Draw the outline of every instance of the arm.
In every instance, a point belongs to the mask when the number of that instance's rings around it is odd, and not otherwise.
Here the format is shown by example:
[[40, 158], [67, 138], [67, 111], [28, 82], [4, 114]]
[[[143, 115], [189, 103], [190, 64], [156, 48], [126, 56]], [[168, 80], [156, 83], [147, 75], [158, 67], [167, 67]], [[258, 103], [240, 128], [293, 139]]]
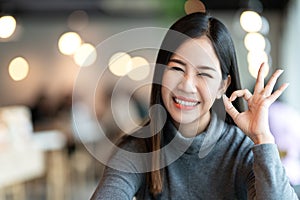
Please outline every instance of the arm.
[[91, 200], [132, 200], [134, 196], [139, 188], [141, 184], [142, 176], [142, 174], [134, 173], [129, 173], [123, 172], [110, 168], [107, 167], [104, 172], [103, 176], [92, 197], [91, 196]]
[[291, 186], [287, 177], [283, 166], [280, 159], [278, 150], [277, 149], [277, 145], [273, 144], [262, 144], [260, 145], [255, 145], [252, 149], [253, 154], [254, 158], [253, 169], [253, 176], [250, 176], [247, 181], [248, 187], [248, 199], [265, 200], [269, 199], [271, 200], [278, 199], [282, 199], [297, 200], [298, 198], [294, 190]]
[[91, 199], [94, 200], [132, 200], [141, 186], [145, 181], [145, 172], [141, 169], [145, 169], [142, 161], [142, 157], [135, 154], [141, 152], [146, 152], [144, 140], [137, 139], [133, 137], [128, 137], [123, 138], [119, 144], [115, 147], [114, 152], [107, 164], [100, 182]]
[[[272, 93], [272, 91], [277, 80], [283, 71], [278, 69], [272, 76], [266, 86], [264, 86], [264, 79], [263, 74], [264, 68], [264, 64], [262, 64], [258, 73], [258, 77], [255, 86], [254, 93], [252, 94], [247, 90], [239, 90], [232, 93], [229, 99], [224, 94], [223, 99], [226, 111], [232, 118], [239, 128], [253, 141], [255, 145], [252, 150], [254, 155], [253, 172], [247, 179], [248, 189], [248, 199], [298, 199], [290, 184], [280, 160], [275, 140], [270, 130], [268, 121], [268, 111], [269, 107], [281, 94], [287, 88], [288, 84], [283, 84], [279, 89]], [[236, 109], [231, 102], [239, 97], [241, 97], [245, 99], [248, 105], [248, 110], [240, 113]]]

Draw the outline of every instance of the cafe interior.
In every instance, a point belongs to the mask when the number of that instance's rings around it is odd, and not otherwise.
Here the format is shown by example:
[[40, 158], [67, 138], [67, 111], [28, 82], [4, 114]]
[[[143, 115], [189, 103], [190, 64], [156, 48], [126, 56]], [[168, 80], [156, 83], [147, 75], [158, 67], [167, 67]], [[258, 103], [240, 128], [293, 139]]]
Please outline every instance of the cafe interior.
[[235, 44], [241, 79], [244, 88], [253, 89], [260, 63], [264, 62], [268, 66], [264, 76], [268, 78], [277, 69], [283, 69], [284, 73], [278, 80], [279, 84], [288, 82], [289, 86], [279, 99], [270, 106], [269, 123], [279, 149], [281, 159], [291, 183], [300, 196], [300, 130], [297, 126], [300, 122], [299, 86], [300, 64], [299, 50], [300, 42], [300, 0], [201, 0], [124, 0], [0, 0], [0, 200], [70, 200], [89, 199], [97, 186], [110, 155], [111, 142], [136, 129], [148, 115], [148, 109], [153, 68], [160, 43], [168, 27], [181, 16], [205, 9], [218, 18], [228, 27]]

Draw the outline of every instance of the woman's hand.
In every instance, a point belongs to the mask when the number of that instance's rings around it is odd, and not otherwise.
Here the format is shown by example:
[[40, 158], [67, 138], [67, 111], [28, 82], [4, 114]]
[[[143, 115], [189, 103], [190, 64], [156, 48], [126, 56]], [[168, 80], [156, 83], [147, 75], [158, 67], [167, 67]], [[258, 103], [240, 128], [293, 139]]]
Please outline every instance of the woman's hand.
[[[287, 82], [280, 86], [277, 90], [272, 93], [274, 87], [279, 76], [282, 74], [283, 70], [277, 70], [271, 77], [266, 86], [264, 86], [264, 77], [263, 73], [265, 65], [262, 63], [259, 70], [253, 94], [252, 94], [246, 89], [233, 92], [229, 99], [226, 95], [223, 95], [223, 99], [226, 111], [232, 118], [237, 125], [244, 133], [250, 137], [255, 144], [274, 143], [274, 138], [270, 131], [268, 117], [268, 111], [269, 107], [282, 93], [288, 86]], [[237, 97], [241, 97], [246, 100], [248, 106], [248, 110], [240, 113], [236, 109], [231, 102], [235, 100]]]

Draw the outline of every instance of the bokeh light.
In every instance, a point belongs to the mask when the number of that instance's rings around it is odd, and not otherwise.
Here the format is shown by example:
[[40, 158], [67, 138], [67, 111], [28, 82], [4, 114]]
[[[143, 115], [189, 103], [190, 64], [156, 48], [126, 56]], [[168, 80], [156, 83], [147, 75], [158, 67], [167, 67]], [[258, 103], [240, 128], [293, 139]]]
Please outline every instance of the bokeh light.
[[265, 17], [261, 17], [262, 21], [262, 26], [260, 30], [260, 34], [261, 33], [265, 35], [269, 34], [270, 29], [270, 25], [268, 21]]
[[[248, 63], [248, 69], [252, 77], [254, 77], [256, 80], [258, 73], [259, 69], [261, 64], [257, 65], [256, 64]], [[264, 68], [263, 75], [264, 73], [264, 77], [268, 77], [267, 76], [270, 70], [270, 67], [268, 63], [264, 63], [264, 65], [267, 65]]]
[[243, 29], [247, 32], [259, 32], [262, 27], [262, 20], [261, 16], [257, 13], [253, 11], [245, 11], [241, 14], [240, 19], [240, 23]]
[[259, 33], [247, 33], [244, 39], [244, 44], [248, 51], [263, 51], [265, 49], [266, 43], [265, 39], [263, 35]]
[[187, 14], [189, 14], [197, 12], [204, 12], [206, 11], [205, 6], [200, 0], [187, 0], [185, 3], [184, 7], [186, 15]]
[[250, 62], [251, 64], [260, 66], [260, 64], [264, 62], [264, 63], [268, 63], [268, 56], [266, 52], [264, 51], [249, 51], [247, 56], [247, 60], [249, 64]]
[[132, 80], [136, 80], [137, 81], [145, 79], [149, 74], [150, 72], [150, 68], [149, 63], [145, 58], [141, 57], [134, 57], [131, 59], [132, 63], [132, 68], [128, 75]]
[[132, 68], [132, 63], [131, 56], [128, 54], [124, 52], [119, 52], [117, 53], [116, 53], [110, 58], [109, 63], [109, 69], [114, 75], [119, 76], [125, 76]]
[[89, 17], [87, 13], [85, 11], [81, 10], [76, 10], [69, 15], [68, 20], [68, 25], [70, 29], [77, 31], [79, 31], [83, 29], [88, 25], [89, 21]]
[[11, 37], [14, 32], [15, 32], [16, 26], [16, 21], [14, 17], [10, 16], [3, 16], [1, 17], [0, 18], [0, 38], [7, 38]]
[[18, 81], [25, 79], [27, 77], [29, 70], [29, 65], [25, 58], [21, 57], [16, 57], [10, 62], [8, 70], [10, 76], [13, 80]]
[[84, 67], [92, 65], [96, 60], [97, 58], [97, 53], [95, 48], [92, 44], [86, 43], [85, 43], [81, 45], [76, 51], [73, 58], [74, 58], [75, 63], [79, 66]]
[[60, 52], [65, 55], [70, 55], [74, 54], [77, 49], [81, 46], [81, 42], [82, 42], [81, 38], [77, 33], [73, 32], [68, 32], [63, 34], [62, 34], [58, 41], [58, 47]]

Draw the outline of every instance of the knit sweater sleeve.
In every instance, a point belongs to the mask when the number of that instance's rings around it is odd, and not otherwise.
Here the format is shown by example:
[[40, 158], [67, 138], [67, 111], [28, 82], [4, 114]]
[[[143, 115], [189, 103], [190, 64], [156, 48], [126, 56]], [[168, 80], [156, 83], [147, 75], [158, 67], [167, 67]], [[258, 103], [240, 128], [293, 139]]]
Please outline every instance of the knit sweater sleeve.
[[91, 199], [94, 200], [132, 200], [135, 195], [145, 180], [144, 165], [147, 165], [147, 162], [144, 162], [143, 157], [138, 156], [144, 154], [138, 154], [146, 151], [144, 142], [142, 140], [136, 139], [132, 137], [127, 137], [118, 147], [115, 152], [110, 159], [105, 169], [102, 177], [100, 182], [97, 187]]
[[290, 184], [284, 168], [282, 164], [280, 159], [278, 150], [277, 145], [273, 144], [262, 144], [260, 145], [255, 145], [252, 149], [253, 154], [254, 158], [253, 167], [253, 175], [248, 177], [248, 199], [265, 200], [274, 200], [278, 199], [283, 200], [287, 199], [292, 200], [299, 200], [294, 190]]
[[132, 200], [137, 191], [140, 186], [141, 180], [141, 174], [135, 173], [131, 173], [123, 172], [110, 168], [107, 167], [99, 184], [92, 197], [91, 196], [91, 200]]

